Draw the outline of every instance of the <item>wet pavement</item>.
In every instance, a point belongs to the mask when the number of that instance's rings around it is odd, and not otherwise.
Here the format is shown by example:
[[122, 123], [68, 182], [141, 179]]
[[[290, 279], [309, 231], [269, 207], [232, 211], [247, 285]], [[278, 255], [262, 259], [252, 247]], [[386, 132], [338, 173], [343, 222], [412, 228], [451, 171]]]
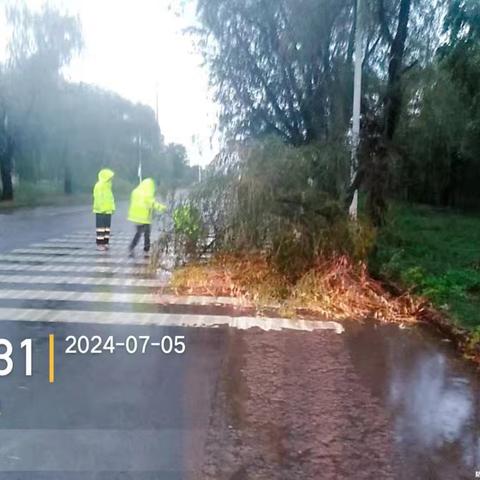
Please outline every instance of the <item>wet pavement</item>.
[[480, 387], [476, 371], [459, 359], [449, 343], [441, 341], [437, 336], [422, 328], [402, 329], [394, 325], [360, 324], [347, 322], [345, 334], [319, 333], [234, 332], [229, 334], [229, 346], [214, 404], [214, 411], [207, 439], [205, 463], [200, 478], [207, 479], [380, 479], [473, 479], [480, 467]]
[[[190, 477], [201, 463], [203, 442], [208, 422], [211, 401], [224, 351], [222, 328], [211, 330], [151, 324], [139, 325], [114, 321], [127, 311], [140, 319], [145, 313], [169, 313], [169, 309], [143, 302], [146, 296], [154, 297], [163, 280], [146, 273], [143, 257], [129, 260], [126, 254], [131, 228], [124, 219], [125, 205], [120, 204], [120, 214], [114, 216], [111, 254], [103, 256], [95, 251], [93, 217], [89, 207], [26, 209], [0, 216], [0, 336], [13, 344], [13, 372], [0, 378], [0, 479], [145, 478], [177, 479]], [[102, 339], [101, 353], [82, 353], [67, 354], [66, 350], [73, 337], [92, 343]], [[25, 376], [26, 358], [20, 344], [25, 339], [32, 339], [32, 376]], [[54, 383], [49, 382], [49, 335], [54, 335]], [[180, 354], [170, 351], [169, 343], [178, 339], [185, 343], [185, 352]], [[134, 353], [129, 353], [126, 348], [127, 340], [141, 344]], [[56, 321], [54, 315], [62, 311], [68, 314], [68, 322]], [[114, 302], [119, 295], [132, 295], [131, 301]], [[102, 347], [110, 337], [114, 345], [114, 351]], [[107, 313], [114, 320], [103, 325]], [[35, 321], [41, 312], [47, 321]], [[190, 307], [180, 305], [177, 314]], [[143, 354], [144, 338], [150, 338]], [[92, 301], [84, 295], [97, 295]]]
[[480, 378], [476, 369], [460, 358], [451, 344], [425, 327], [402, 330], [395, 326], [358, 325], [351, 324], [345, 339], [349, 354], [360, 380], [385, 407], [391, 419], [397, 467], [398, 478], [454, 479], [475, 478], [475, 472], [480, 470]]
[[[113, 222], [112, 251], [101, 257], [93, 249], [93, 220], [89, 207], [43, 208], [0, 214], [0, 337], [12, 342], [13, 372], [0, 378], [0, 479], [237, 479], [456, 479], [472, 479], [480, 468], [480, 385], [478, 373], [458, 356], [451, 345], [425, 327], [402, 329], [394, 325], [347, 322], [343, 334], [333, 328], [311, 332], [299, 331], [309, 325], [298, 322], [299, 330], [263, 331], [258, 328], [242, 330], [221, 324], [248, 327], [252, 309], [224, 299], [161, 296], [156, 293], [166, 277], [146, 272], [144, 259], [127, 260], [125, 253], [132, 228], [124, 221], [125, 204]], [[32, 376], [25, 376], [26, 350], [20, 347], [22, 340], [32, 338]], [[50, 334], [55, 336], [55, 379], [49, 384]], [[73, 339], [77, 339], [74, 350], [82, 350], [88, 341], [90, 353], [65, 353]], [[169, 342], [185, 342], [185, 353], [170, 351]], [[91, 353], [95, 343], [102, 343], [98, 353]], [[114, 352], [104, 343], [112, 337]], [[269, 324], [254, 320], [263, 328]], [[145, 353], [140, 352], [147, 337]]]

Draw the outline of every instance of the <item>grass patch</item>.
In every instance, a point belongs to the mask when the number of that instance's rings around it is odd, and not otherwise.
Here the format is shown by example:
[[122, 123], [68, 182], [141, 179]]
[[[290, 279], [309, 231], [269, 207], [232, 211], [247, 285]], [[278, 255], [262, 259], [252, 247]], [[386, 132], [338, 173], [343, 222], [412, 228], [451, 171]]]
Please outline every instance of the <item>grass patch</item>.
[[397, 205], [392, 208], [390, 220], [388, 226], [379, 236], [377, 254], [371, 265], [377, 273], [410, 289], [413, 293], [426, 297], [439, 309], [447, 313], [457, 325], [473, 330], [480, 330], [480, 217], [427, 207]]
[[52, 182], [41, 181], [36, 183], [23, 181], [14, 189], [14, 201], [4, 201], [0, 202], [0, 210], [5, 210], [23, 207], [43, 206], [52, 205], [75, 205], [88, 203], [91, 199], [91, 195], [87, 193], [81, 193], [70, 195], [63, 194], [63, 185]]
[[[63, 183], [58, 183], [47, 181], [31, 182], [23, 181], [14, 189], [14, 201], [0, 201], [0, 211], [24, 207], [51, 206], [63, 206], [86, 205], [92, 203], [92, 195], [91, 191], [81, 191], [68, 195], [64, 194]], [[133, 186], [119, 178], [118, 185], [114, 184], [114, 192], [116, 200], [127, 199]]]

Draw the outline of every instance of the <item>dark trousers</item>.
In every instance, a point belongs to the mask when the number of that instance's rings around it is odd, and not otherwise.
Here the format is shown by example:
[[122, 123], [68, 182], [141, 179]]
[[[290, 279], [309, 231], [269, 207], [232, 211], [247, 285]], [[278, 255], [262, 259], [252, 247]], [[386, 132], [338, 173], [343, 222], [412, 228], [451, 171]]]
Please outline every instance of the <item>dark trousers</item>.
[[134, 237], [130, 245], [130, 250], [134, 249], [138, 243], [143, 233], [144, 236], [144, 251], [149, 253], [150, 247], [150, 224], [141, 224], [136, 226], [136, 232]]
[[111, 225], [111, 214], [96, 214], [96, 245], [107, 245], [109, 244]]

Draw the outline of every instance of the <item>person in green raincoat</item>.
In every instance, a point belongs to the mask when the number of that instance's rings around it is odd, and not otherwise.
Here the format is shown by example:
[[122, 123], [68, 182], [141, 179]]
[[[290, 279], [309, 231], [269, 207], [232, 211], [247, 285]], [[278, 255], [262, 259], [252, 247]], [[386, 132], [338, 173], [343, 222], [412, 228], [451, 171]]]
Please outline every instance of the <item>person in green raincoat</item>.
[[162, 213], [166, 210], [166, 206], [160, 203], [155, 200], [155, 183], [153, 179], [147, 178], [140, 183], [131, 193], [130, 204], [128, 214], [128, 220], [136, 224], [136, 233], [129, 247], [130, 256], [133, 256], [134, 250], [142, 235], [144, 236], [144, 250], [145, 256], [148, 256], [150, 248], [150, 228], [152, 221], [153, 213], [155, 210]]
[[111, 217], [115, 210], [115, 202], [112, 190], [112, 180], [114, 176], [114, 172], [107, 168], [100, 170], [98, 176], [98, 180], [93, 189], [93, 211], [96, 216], [96, 239], [97, 249], [101, 251], [107, 250], [109, 247], [111, 224]]

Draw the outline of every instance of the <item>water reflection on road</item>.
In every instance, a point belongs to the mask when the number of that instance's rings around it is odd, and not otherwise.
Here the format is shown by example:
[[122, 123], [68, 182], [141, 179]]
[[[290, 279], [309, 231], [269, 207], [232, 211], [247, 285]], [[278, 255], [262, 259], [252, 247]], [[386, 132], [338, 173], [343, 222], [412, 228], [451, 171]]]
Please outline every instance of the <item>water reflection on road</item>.
[[352, 360], [360, 377], [385, 406], [391, 415], [395, 433], [396, 467], [399, 478], [433, 478], [437, 479], [474, 478], [476, 470], [480, 470], [480, 385], [476, 371], [454, 352], [452, 346], [424, 327], [404, 330], [392, 325], [381, 326], [372, 324], [362, 325], [350, 324], [345, 338]]

